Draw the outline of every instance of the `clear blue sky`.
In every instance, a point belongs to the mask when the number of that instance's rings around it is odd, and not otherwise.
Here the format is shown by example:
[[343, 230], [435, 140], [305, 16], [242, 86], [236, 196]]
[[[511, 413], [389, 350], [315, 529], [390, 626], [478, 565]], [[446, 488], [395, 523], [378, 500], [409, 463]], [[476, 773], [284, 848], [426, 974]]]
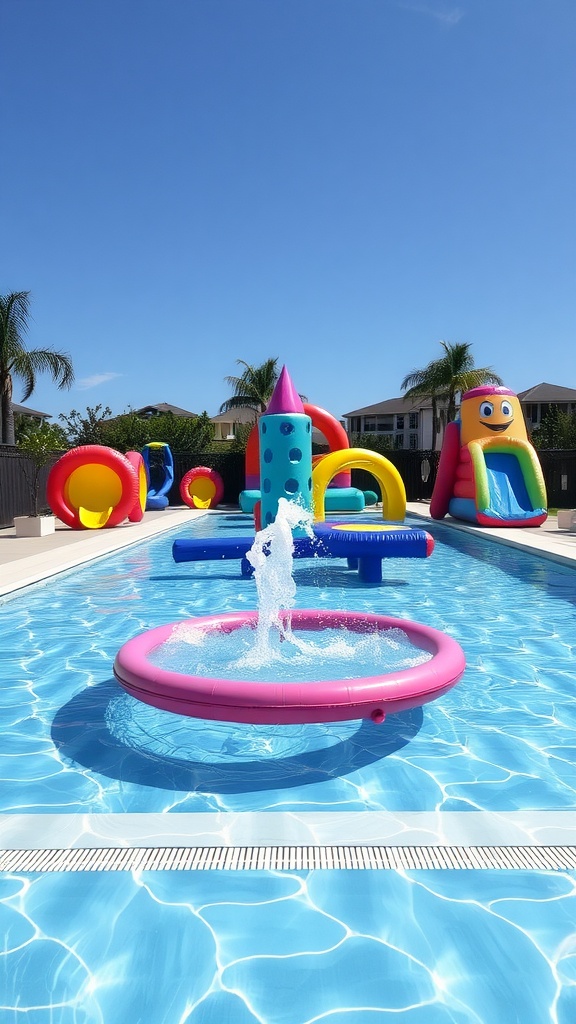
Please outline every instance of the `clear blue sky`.
[[223, 378], [238, 371], [236, 358], [257, 364], [274, 355], [287, 364], [298, 391], [336, 415], [398, 395], [403, 376], [441, 354], [439, 339], [470, 342], [477, 365], [489, 365], [517, 392], [542, 381], [576, 387], [576, 0], [1, 0], [1, 219], [0, 292], [31, 290], [33, 322], [27, 345], [68, 351], [78, 380], [68, 393], [42, 377], [28, 404], [53, 414], [107, 403], [114, 413], [162, 401], [215, 415], [229, 392]]

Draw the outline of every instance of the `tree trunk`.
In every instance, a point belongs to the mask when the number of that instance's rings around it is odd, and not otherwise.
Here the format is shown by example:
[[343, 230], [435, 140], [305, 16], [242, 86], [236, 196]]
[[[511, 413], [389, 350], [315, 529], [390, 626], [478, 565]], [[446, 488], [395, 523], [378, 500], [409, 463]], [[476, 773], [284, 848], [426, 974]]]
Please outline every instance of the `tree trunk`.
[[14, 418], [12, 408], [12, 389], [10, 377], [9, 377], [1, 394], [0, 438], [0, 443], [15, 446], [15, 437]]

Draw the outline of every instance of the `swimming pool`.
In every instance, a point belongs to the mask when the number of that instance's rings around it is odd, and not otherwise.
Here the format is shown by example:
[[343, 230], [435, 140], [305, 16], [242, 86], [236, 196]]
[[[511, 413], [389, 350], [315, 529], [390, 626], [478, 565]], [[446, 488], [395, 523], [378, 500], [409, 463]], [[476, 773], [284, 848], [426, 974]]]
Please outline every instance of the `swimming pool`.
[[[453, 635], [466, 652], [467, 669], [459, 686], [432, 705], [388, 717], [382, 727], [355, 721], [314, 726], [246, 726], [181, 718], [138, 703], [119, 689], [111, 673], [117, 648], [136, 633], [173, 620], [255, 607], [254, 581], [241, 578], [237, 562], [175, 564], [171, 557], [172, 533], [32, 588], [3, 602], [1, 620], [7, 673], [0, 697], [7, 738], [0, 753], [0, 812], [70, 813], [257, 811], [522, 811], [572, 809], [576, 803], [576, 703], [573, 698], [576, 669], [576, 572], [570, 568], [434, 525], [436, 549], [431, 559], [385, 561], [382, 585], [363, 585], [342, 561], [296, 562], [297, 607], [351, 609], [413, 619]], [[176, 535], [248, 530], [248, 516], [207, 516]]]
[[[365, 585], [340, 562], [295, 563], [298, 607], [351, 609], [413, 619], [452, 634], [467, 652], [467, 671], [457, 687], [432, 705], [388, 718], [382, 726], [356, 722], [314, 726], [254, 727], [182, 719], [134, 702], [113, 681], [111, 666], [117, 649], [133, 634], [168, 621], [254, 607], [254, 581], [241, 579], [237, 562], [174, 565], [170, 549], [175, 536], [250, 529], [247, 516], [209, 516], [186, 528], [28, 589], [3, 602], [0, 611], [5, 672], [0, 695], [3, 741], [0, 753], [0, 819], [5, 847], [169, 845], [215, 843], [279, 844], [298, 841], [351, 843], [362, 832], [368, 842], [384, 842], [386, 822], [394, 821], [403, 840], [442, 842], [457, 819], [472, 843], [488, 842], [486, 824], [497, 819], [512, 834], [516, 814], [540, 828], [544, 815], [573, 820], [575, 765], [576, 571], [433, 523], [436, 548], [430, 560], [386, 562], [382, 585]], [[0, 922], [5, 940], [0, 957], [0, 1007], [5, 1023], [130, 1024], [369, 1024], [376, 1019], [421, 1024], [572, 1024], [576, 1017], [576, 875], [573, 871], [329, 870], [81, 870], [72, 872], [44, 869], [0, 874]]]

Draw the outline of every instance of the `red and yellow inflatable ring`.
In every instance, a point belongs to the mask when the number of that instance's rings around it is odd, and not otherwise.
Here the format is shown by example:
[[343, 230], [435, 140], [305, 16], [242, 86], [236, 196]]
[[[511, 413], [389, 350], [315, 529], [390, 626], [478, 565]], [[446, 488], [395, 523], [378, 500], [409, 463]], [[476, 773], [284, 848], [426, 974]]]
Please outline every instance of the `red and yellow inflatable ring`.
[[94, 529], [116, 526], [132, 513], [139, 500], [139, 485], [137, 473], [125, 456], [113, 449], [104, 446], [88, 445], [73, 449], [63, 455], [50, 471], [47, 483], [47, 500], [54, 514], [72, 529]]

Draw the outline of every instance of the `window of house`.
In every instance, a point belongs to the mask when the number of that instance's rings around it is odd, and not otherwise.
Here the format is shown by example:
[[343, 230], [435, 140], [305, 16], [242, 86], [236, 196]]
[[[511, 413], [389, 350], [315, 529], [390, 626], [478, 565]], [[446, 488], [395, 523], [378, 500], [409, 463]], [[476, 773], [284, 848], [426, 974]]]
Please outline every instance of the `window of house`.
[[397, 433], [394, 438], [394, 446], [396, 449], [400, 449], [404, 448], [404, 433]]
[[397, 430], [404, 430], [404, 414], [398, 414], [396, 417], [396, 426]]
[[377, 418], [377, 428], [378, 432], [389, 432], [393, 431], [394, 427], [394, 417], [391, 415], [384, 415]]
[[419, 425], [418, 420], [418, 412], [411, 412], [409, 415], [409, 430], [417, 430]]
[[409, 436], [409, 446], [410, 450], [418, 450], [418, 435], [415, 433], [411, 433]]
[[364, 422], [364, 431], [369, 433], [370, 432], [376, 432], [376, 417], [365, 417]]
[[350, 422], [350, 433], [361, 433], [361, 417], [351, 417]]

